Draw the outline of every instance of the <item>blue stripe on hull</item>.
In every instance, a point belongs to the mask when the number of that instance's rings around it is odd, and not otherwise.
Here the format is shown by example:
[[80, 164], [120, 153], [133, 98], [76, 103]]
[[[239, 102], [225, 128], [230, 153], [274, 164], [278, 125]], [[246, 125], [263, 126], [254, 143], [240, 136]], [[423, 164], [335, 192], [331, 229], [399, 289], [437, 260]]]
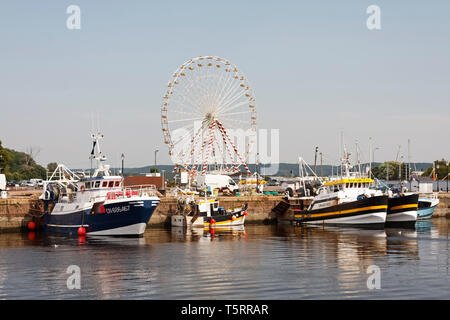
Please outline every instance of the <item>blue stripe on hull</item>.
[[418, 212], [418, 219], [427, 219], [431, 218], [434, 211], [436, 207], [437, 206], [433, 206], [433, 207], [419, 209]]
[[[62, 233], [77, 234], [78, 228], [81, 225], [85, 226], [87, 233], [107, 230], [143, 223], [147, 224], [156, 208], [152, 204], [156, 200], [140, 200], [136, 201], [131, 201], [112, 204], [105, 204], [106, 213], [100, 213], [90, 214], [90, 212], [79, 211], [67, 214], [44, 214], [43, 219], [44, 229], [45, 231]], [[143, 204], [132, 204], [137, 202], [143, 202]]]

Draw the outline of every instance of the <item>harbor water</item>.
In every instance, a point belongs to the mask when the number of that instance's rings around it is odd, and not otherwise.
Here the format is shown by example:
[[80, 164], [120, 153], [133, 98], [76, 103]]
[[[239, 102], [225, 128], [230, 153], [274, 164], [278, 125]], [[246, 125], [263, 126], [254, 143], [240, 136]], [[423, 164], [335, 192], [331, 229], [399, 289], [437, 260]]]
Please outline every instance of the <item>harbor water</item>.
[[[429, 221], [418, 222], [415, 229], [396, 229], [370, 230], [350, 228], [295, 227], [288, 225], [248, 225], [243, 229], [230, 229], [216, 230], [212, 233], [202, 229], [191, 231], [183, 229], [148, 228], [142, 238], [72, 237], [31, 233], [10, 233], [0, 234], [0, 299], [450, 299], [450, 250], [449, 233], [450, 219], [438, 218]], [[68, 286], [71, 266], [79, 267], [79, 289]], [[371, 270], [379, 269], [379, 289], [370, 285]]]

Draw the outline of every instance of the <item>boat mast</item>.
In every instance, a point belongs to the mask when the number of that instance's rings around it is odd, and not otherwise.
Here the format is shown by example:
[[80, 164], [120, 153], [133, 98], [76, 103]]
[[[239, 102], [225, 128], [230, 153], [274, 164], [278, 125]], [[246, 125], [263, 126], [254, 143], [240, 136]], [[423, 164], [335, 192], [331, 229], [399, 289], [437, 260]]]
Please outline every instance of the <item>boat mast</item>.
[[408, 139], [408, 169], [407, 180], [410, 181], [411, 181], [411, 172], [410, 170], [411, 166], [411, 162], [410, 145], [410, 139]]
[[103, 155], [100, 149], [99, 140], [103, 138], [105, 136], [99, 132], [96, 134], [92, 134], [91, 137], [93, 141], [93, 145], [91, 153], [89, 158], [92, 162], [92, 160], [96, 160], [97, 162], [97, 168], [94, 173], [92, 177], [98, 176], [98, 175], [101, 171], [105, 177], [110, 175], [109, 170], [109, 166], [107, 165], [104, 166], [102, 162], [106, 161], [107, 159], [105, 155]]
[[361, 164], [360, 157], [360, 152], [358, 144], [358, 142], [356, 139], [356, 144], [357, 160], [359, 173], [360, 179], [362, 176]]
[[373, 138], [369, 137], [369, 178], [372, 178], [372, 163], [373, 159], [372, 144], [372, 139]]

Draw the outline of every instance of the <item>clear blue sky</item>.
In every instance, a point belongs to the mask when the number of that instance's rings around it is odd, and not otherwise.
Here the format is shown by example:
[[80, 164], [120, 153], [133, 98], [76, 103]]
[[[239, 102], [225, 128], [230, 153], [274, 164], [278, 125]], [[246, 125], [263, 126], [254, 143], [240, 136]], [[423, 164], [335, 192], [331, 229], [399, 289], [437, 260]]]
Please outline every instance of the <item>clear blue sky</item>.
[[[118, 166], [121, 152], [126, 154], [126, 166], [145, 166], [153, 163], [153, 150], [159, 146], [158, 163], [170, 163], [160, 130], [160, 106], [167, 83], [176, 68], [190, 58], [202, 55], [216, 55], [227, 58], [242, 69], [256, 91], [259, 128], [280, 128], [280, 153], [282, 162], [295, 162], [299, 154], [311, 163], [316, 144], [329, 159], [337, 159], [339, 132], [344, 129], [347, 144], [352, 149], [357, 138], [365, 154], [363, 159], [368, 160], [368, 139], [372, 136], [375, 146], [381, 147], [374, 156], [377, 161], [394, 159], [400, 144], [406, 158], [407, 139], [411, 139], [411, 154], [414, 161], [430, 161], [443, 157], [450, 158], [450, 34], [450, 1], [168, 1], [5, 1], [0, 2], [0, 138], [5, 146], [23, 151], [29, 146], [40, 147], [37, 161], [44, 165], [51, 161], [62, 162], [72, 167], [89, 167], [91, 112], [100, 113], [101, 127], [106, 137], [102, 145], [112, 164]], [[371, 3], [381, 7], [381, 30], [371, 31], [366, 28], [366, 9]], [[66, 9], [71, 3], [81, 7], [81, 30], [67, 30], [66, 25]]]

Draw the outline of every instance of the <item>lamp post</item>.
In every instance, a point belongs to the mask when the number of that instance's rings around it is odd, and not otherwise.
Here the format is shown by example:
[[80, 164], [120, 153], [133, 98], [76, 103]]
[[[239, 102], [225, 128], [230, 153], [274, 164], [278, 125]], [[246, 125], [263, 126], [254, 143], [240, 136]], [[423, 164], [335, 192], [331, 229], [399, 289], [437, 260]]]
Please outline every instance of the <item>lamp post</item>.
[[125, 157], [123, 153], [121, 155], [122, 166], [121, 169], [121, 174], [123, 178], [124, 175], [124, 161]]
[[256, 154], [255, 165], [256, 182], [256, 193], [258, 193], [259, 176], [258, 175], [259, 167], [258, 169], [259, 161], [259, 153]]
[[436, 165], [436, 169], [437, 185], [437, 191], [439, 194], [439, 163], [437, 163]]
[[[372, 154], [372, 161], [375, 165], [374, 157], [375, 151], [380, 149], [380, 147], [377, 147], [373, 149]], [[370, 174], [369, 178], [374, 177], [372, 173], [372, 164], [370, 164]]]
[[157, 152], [159, 151], [158, 148], [154, 151], [154, 155], [155, 167], [155, 171], [157, 167], [156, 168], [157, 164]]
[[446, 162], [447, 170], [447, 194], [449, 191], [449, 166], [450, 162], [448, 161]]

